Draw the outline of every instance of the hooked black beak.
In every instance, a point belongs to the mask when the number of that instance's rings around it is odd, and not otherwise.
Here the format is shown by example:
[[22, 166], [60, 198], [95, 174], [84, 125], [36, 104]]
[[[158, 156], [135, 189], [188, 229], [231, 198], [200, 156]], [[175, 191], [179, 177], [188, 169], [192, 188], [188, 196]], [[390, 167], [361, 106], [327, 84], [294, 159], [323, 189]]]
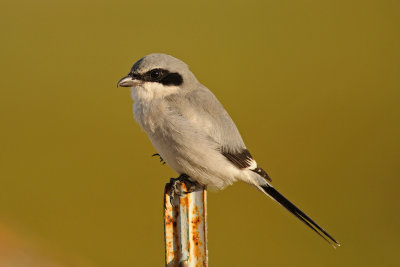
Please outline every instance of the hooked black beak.
[[119, 80], [117, 84], [117, 87], [121, 86], [122, 87], [131, 87], [137, 84], [138, 82], [139, 81], [132, 76], [133, 75], [128, 74], [128, 75]]

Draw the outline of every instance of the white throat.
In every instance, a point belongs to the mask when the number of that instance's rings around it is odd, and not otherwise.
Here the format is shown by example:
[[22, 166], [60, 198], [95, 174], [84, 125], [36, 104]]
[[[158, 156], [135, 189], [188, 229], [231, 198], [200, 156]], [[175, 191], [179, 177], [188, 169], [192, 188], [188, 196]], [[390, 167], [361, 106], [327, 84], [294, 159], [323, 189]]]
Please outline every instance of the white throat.
[[162, 84], [154, 82], [146, 82], [132, 87], [131, 88], [131, 95], [132, 99], [136, 102], [148, 102], [157, 99], [162, 98], [175, 93], [179, 91], [181, 89], [177, 86], [166, 86]]

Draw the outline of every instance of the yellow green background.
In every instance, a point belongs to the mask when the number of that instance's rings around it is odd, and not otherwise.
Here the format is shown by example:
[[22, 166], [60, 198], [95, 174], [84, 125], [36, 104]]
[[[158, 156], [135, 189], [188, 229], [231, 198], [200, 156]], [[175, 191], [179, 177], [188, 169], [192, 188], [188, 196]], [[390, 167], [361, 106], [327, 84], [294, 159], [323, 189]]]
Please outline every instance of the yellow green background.
[[398, 261], [399, 247], [400, 131], [399, 117], [400, 77], [400, 3], [396, 1], [177, 1], [26, 1], [2, 0], [0, 5], [0, 224], [33, 247], [34, 253], [41, 253], [63, 266], [163, 266], [164, 260], [162, 201], [164, 184], [176, 174], [151, 156], [155, 151], [148, 139], [133, 119], [129, 89], [116, 87], [116, 83], [140, 57], [153, 52], [166, 52], [185, 61], [200, 81], [214, 92], [236, 122], [250, 151], [272, 178], [275, 186], [343, 244], [335, 250], [278, 205], [247, 185], [237, 184], [221, 192], [210, 192], [208, 202], [209, 266], [394, 266]]

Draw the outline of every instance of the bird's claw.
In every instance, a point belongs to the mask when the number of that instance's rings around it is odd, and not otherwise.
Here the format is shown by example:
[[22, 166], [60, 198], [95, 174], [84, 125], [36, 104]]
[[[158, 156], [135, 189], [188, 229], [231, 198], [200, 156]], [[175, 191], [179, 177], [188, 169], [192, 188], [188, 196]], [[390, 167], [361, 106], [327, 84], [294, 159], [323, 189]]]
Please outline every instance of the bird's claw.
[[[190, 180], [188, 175], [184, 174], [182, 174], [177, 178], [171, 178], [170, 181], [171, 189], [170, 196], [170, 200], [171, 204], [172, 204], [176, 196], [180, 197], [184, 195], [184, 194], [188, 194], [193, 192], [198, 191], [203, 189], [203, 186], [196, 182]], [[183, 191], [180, 185], [182, 185], [180, 184], [184, 183], [187, 191]]]
[[163, 165], [167, 163], [163, 160], [163, 159], [160, 154], [156, 153], [152, 155], [152, 157], [157, 156], [159, 157], [160, 161]]

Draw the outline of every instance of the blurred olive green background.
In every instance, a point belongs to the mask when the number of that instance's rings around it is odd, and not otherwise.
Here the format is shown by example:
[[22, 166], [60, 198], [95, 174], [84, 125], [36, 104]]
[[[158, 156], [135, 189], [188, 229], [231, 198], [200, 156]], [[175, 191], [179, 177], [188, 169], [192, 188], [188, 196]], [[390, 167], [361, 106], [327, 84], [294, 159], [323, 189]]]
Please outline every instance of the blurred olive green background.
[[335, 250], [278, 205], [248, 185], [237, 184], [221, 192], [209, 193], [209, 266], [394, 266], [398, 260], [399, 246], [400, 126], [399, 122], [400, 72], [400, 5], [398, 1], [198, 1], [20, 1], [2, 0], [0, 4], [0, 74], [0, 222], [39, 248], [49, 252], [65, 266], [163, 266], [164, 260], [162, 202], [164, 184], [176, 174], [150, 155], [156, 152], [133, 118], [129, 89], [116, 87], [116, 83], [140, 57], [153, 52], [168, 53], [188, 63], [198, 79], [215, 93], [236, 122], [250, 151], [271, 176], [276, 187], [342, 243], [342, 247]]

